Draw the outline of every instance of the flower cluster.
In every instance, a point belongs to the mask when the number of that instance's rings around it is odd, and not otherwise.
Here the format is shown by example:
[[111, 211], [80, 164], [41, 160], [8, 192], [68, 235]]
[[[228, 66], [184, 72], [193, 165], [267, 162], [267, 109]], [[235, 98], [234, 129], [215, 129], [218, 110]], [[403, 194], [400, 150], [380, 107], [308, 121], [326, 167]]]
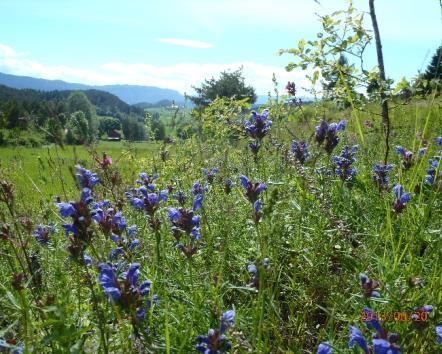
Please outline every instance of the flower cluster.
[[402, 165], [404, 169], [408, 169], [412, 166], [413, 160], [413, 153], [410, 151], [399, 145], [395, 147], [395, 150], [398, 155], [402, 156]]
[[203, 174], [207, 180], [209, 184], [212, 184], [216, 175], [219, 171], [219, 168], [216, 167], [211, 169], [210, 170], [206, 168], [203, 169]]
[[[436, 325], [435, 330], [437, 337], [437, 339], [438, 343], [442, 345], [442, 326], [437, 326]], [[442, 144], [442, 136], [441, 138], [441, 146]]]
[[371, 297], [380, 297], [380, 294], [378, 290], [379, 285], [379, 281], [375, 281], [371, 279], [364, 273], [360, 273], [359, 277], [361, 284], [362, 289], [364, 296], [368, 298]]
[[58, 229], [55, 226], [51, 225], [44, 225], [38, 224], [40, 225], [37, 225], [34, 231], [34, 235], [35, 239], [40, 245], [44, 246], [48, 245], [48, 244], [50, 240], [50, 236], [58, 233]]
[[249, 144], [249, 148], [250, 148], [254, 156], [255, 162], [257, 159], [258, 153], [261, 146], [261, 141], [268, 133], [272, 124], [272, 121], [268, 119], [269, 114], [269, 110], [265, 109], [260, 115], [255, 111], [253, 111], [249, 121], [245, 121], [244, 128], [247, 135], [255, 140], [253, 143]]
[[317, 354], [332, 354], [333, 352], [332, 348], [329, 342], [322, 342], [318, 347]]
[[226, 178], [224, 181], [224, 191], [226, 194], [230, 194], [231, 191], [234, 184], [234, 183], [230, 178]]
[[[196, 253], [197, 249], [194, 242], [197, 241], [201, 238], [200, 225], [201, 216], [195, 215], [195, 211], [201, 208], [203, 200], [203, 194], [196, 194], [194, 198], [193, 210], [190, 210], [183, 207], [179, 208], [168, 208], [168, 214], [169, 220], [172, 226], [172, 232], [177, 242], [177, 248], [179, 249], [189, 258]], [[183, 234], [189, 236], [189, 241], [185, 244], [181, 242]]]
[[374, 183], [378, 186], [379, 190], [379, 191], [388, 189], [388, 173], [393, 169], [393, 165], [391, 164], [383, 165], [385, 164], [376, 163], [373, 168], [373, 172], [372, 179]]
[[[145, 298], [150, 295], [151, 285], [151, 280], [145, 280], [138, 285], [140, 264], [134, 263], [130, 265], [127, 272], [122, 272], [119, 279], [117, 276], [116, 271], [111, 265], [102, 262], [99, 266], [99, 271], [98, 280], [104, 291], [113, 304], [118, 305], [131, 316], [135, 323], [142, 322], [152, 303], [151, 299], [145, 300]], [[156, 297], [153, 295], [153, 302], [156, 303]]]
[[262, 202], [258, 198], [263, 191], [267, 189], [267, 187], [265, 184], [258, 182], [252, 183], [246, 176], [242, 175], [240, 178], [240, 182], [242, 186], [245, 190], [245, 195], [248, 200], [253, 204], [254, 210], [254, 217], [255, 221], [259, 221], [261, 216]]
[[411, 316], [411, 320], [413, 324], [416, 328], [421, 329], [425, 328], [428, 324], [429, 323], [425, 320], [429, 314], [433, 311], [433, 306], [431, 305], [424, 305], [426, 306], [418, 307], [414, 308], [413, 314]]
[[86, 169], [79, 165], [77, 165], [76, 168], [76, 178], [79, 184], [79, 185], [82, 189], [87, 188], [91, 189], [100, 182], [100, 180], [97, 174], [90, 171]]
[[365, 353], [384, 354], [401, 354], [399, 344], [398, 346], [399, 336], [394, 333], [389, 333], [384, 329], [383, 329], [376, 316], [371, 309], [365, 307], [364, 311], [367, 319], [366, 324], [368, 328], [376, 330], [376, 333], [373, 337], [372, 346], [369, 346], [362, 332], [356, 326], [350, 326], [349, 348], [352, 348], [356, 345], [360, 347]]
[[409, 201], [411, 193], [406, 193], [404, 192], [404, 188], [401, 184], [396, 184], [393, 188], [393, 194], [395, 198], [395, 200], [393, 204], [393, 210], [398, 213], [402, 212], [405, 207], [406, 203]]
[[24, 349], [22, 345], [20, 345], [9, 343], [6, 340], [0, 339], [0, 353], [23, 354], [21, 353], [24, 353]]
[[268, 133], [272, 124], [272, 121], [268, 119], [269, 114], [269, 110], [265, 109], [260, 115], [256, 111], [252, 111], [252, 114], [250, 120], [246, 121], [244, 125], [245, 130], [247, 135], [254, 139], [262, 140]]
[[346, 145], [343, 148], [340, 156], [334, 156], [333, 161], [336, 166], [335, 169], [336, 174], [344, 181], [352, 181], [357, 174], [357, 170], [351, 166], [355, 161], [354, 157], [358, 149], [358, 145], [354, 145], [350, 150], [350, 147]]
[[294, 82], [288, 82], [285, 88], [289, 95], [294, 96], [296, 96], [296, 86]]
[[139, 176], [140, 176], [140, 179], [136, 181], [137, 183], [138, 184], [143, 185], [147, 188], [152, 191], [154, 191], [155, 188], [154, 183], [157, 178], [158, 180], [159, 174], [149, 175], [145, 172], [141, 172]]
[[299, 142], [295, 140], [293, 140], [291, 146], [291, 152], [294, 157], [298, 161], [302, 164], [306, 161], [309, 156], [308, 146], [306, 142], [304, 141]]
[[425, 179], [425, 183], [429, 185], [431, 185], [435, 182], [436, 178], [436, 173], [439, 166], [441, 156], [435, 156], [433, 159], [429, 159], [429, 167], [426, 172]]
[[160, 226], [160, 220], [155, 216], [155, 212], [159, 209], [161, 201], [166, 201], [168, 198], [168, 190], [166, 189], [158, 192], [154, 192], [155, 188], [150, 182], [148, 186], [149, 187], [143, 186], [137, 189], [134, 189], [130, 192], [125, 192], [126, 196], [130, 201], [131, 205], [136, 209], [145, 211], [149, 218], [149, 224], [153, 230], [158, 230]]
[[70, 217], [72, 220], [72, 224], [66, 223], [62, 225], [66, 232], [67, 236], [69, 236], [70, 244], [68, 250], [75, 259], [80, 259], [83, 253], [85, 248], [91, 241], [94, 233], [92, 228], [90, 228], [92, 221], [90, 210], [88, 204], [92, 202], [92, 198], [90, 193], [90, 189], [84, 188], [82, 192], [81, 200], [77, 202], [61, 203], [56, 203], [59, 209], [60, 215], [64, 218]]
[[315, 138], [320, 146], [325, 141], [324, 148], [326, 152], [330, 154], [339, 142], [338, 132], [345, 129], [347, 122], [344, 120], [342, 120], [338, 123], [334, 123], [328, 124], [326, 121], [322, 120], [320, 124], [315, 128]]
[[[257, 289], [258, 291], [260, 287], [260, 282], [259, 271], [258, 267], [254, 264], [248, 264], [247, 269], [252, 279], [251, 283], [247, 286]], [[269, 258], [264, 258], [262, 262], [262, 269], [268, 269], [270, 261]]]
[[215, 329], [209, 329], [208, 334], [198, 336], [196, 340], [196, 350], [202, 353], [208, 354], [212, 354], [225, 353], [229, 351], [231, 347], [231, 343], [227, 339], [225, 334], [228, 329], [234, 327], [235, 314], [235, 310], [230, 310], [223, 313], [221, 317], [221, 322], [219, 330]]
[[91, 214], [93, 219], [99, 226], [101, 230], [105, 236], [110, 237], [115, 234], [119, 236], [126, 226], [126, 220], [121, 212], [117, 212], [114, 208], [110, 207], [110, 201], [103, 201], [101, 202], [92, 203], [92, 207]]

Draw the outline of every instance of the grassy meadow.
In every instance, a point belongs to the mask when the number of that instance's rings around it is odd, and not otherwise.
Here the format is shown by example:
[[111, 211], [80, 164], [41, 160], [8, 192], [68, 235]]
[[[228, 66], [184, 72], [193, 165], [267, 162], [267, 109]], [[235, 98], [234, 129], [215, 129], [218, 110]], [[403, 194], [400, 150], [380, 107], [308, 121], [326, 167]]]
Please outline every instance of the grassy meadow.
[[[252, 140], [243, 127], [250, 113], [231, 114], [237, 126], [223, 115], [205, 117], [199, 136], [165, 145], [158, 143], [101, 142], [90, 147], [56, 146], [0, 149], [0, 347], [0, 351], [35, 353], [189, 353], [211, 349], [208, 353], [317, 353], [320, 343], [328, 342], [334, 353], [364, 353], [360, 348], [349, 349], [350, 325], [361, 330], [369, 346], [375, 330], [362, 320], [366, 306], [379, 314], [382, 330], [400, 337], [389, 337], [390, 345], [403, 353], [441, 353], [435, 330], [442, 322], [442, 209], [440, 165], [436, 168], [433, 183], [425, 183], [429, 162], [442, 148], [435, 139], [442, 135], [442, 109], [440, 100], [431, 99], [393, 104], [389, 162], [393, 165], [385, 185], [380, 186], [372, 181], [374, 163], [381, 163], [386, 149], [377, 106], [369, 107], [374, 113], [337, 109], [320, 102], [305, 107], [303, 112], [289, 113], [280, 105], [270, 105], [269, 119], [274, 122], [263, 137], [256, 159], [247, 146]], [[337, 132], [339, 143], [328, 153], [315, 139], [315, 128], [324, 118], [328, 123], [347, 120], [346, 128]], [[354, 157], [346, 160], [357, 170], [341, 169], [334, 162], [345, 146], [359, 145]], [[291, 141], [307, 141], [309, 153], [303, 162], [291, 150]], [[400, 183], [410, 198], [399, 207], [392, 188]], [[399, 145], [414, 153], [405, 166], [394, 148]], [[78, 164], [98, 175], [97, 185], [74, 167]], [[433, 306], [422, 322], [411, 317], [426, 305]], [[139, 282], [125, 273], [131, 265], [139, 263]], [[152, 180], [140, 178], [140, 172], [160, 176]], [[103, 151], [112, 159], [112, 165], [102, 163]], [[83, 187], [92, 189], [91, 195], [79, 197]], [[234, 325], [227, 319], [229, 310], [235, 310]], [[146, 279], [151, 281], [149, 291], [141, 289]], [[125, 224], [115, 217], [118, 211], [125, 217]], [[137, 235], [130, 234], [129, 226], [136, 225]], [[185, 219], [185, 212], [200, 218]], [[202, 169], [219, 169], [206, 175]], [[159, 192], [168, 190], [167, 201]], [[37, 225], [51, 226], [38, 232]], [[189, 200], [177, 197], [180, 190]], [[57, 200], [74, 204], [56, 205]], [[99, 222], [99, 208], [105, 216]], [[361, 272], [371, 281], [364, 283]], [[243, 175], [253, 183], [246, 185]], [[345, 182], [340, 176], [349, 173]]]

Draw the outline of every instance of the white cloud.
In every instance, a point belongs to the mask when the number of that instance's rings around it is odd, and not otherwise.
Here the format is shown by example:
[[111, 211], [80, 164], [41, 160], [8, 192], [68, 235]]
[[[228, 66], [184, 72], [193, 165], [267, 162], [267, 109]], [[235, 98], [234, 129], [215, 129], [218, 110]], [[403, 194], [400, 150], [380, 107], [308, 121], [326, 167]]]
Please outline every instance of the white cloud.
[[159, 41], [158, 42], [164, 43], [181, 46], [195, 48], [212, 48], [213, 46], [212, 44], [207, 42], [196, 40], [183, 39], [173, 38], [161, 38], [157, 40]]
[[299, 71], [287, 73], [283, 67], [258, 63], [249, 61], [241, 62], [234, 62], [226, 64], [212, 63], [201, 64], [197, 63], [179, 63], [167, 66], [161, 66], [144, 63], [135, 63], [113, 62], [105, 63], [94, 70], [73, 67], [62, 65], [47, 65], [34, 60], [23, 54], [16, 52], [12, 47], [0, 44], [0, 71], [17, 75], [25, 75], [47, 79], [58, 79], [70, 82], [81, 83], [93, 85], [116, 84], [131, 84], [155, 86], [174, 89], [182, 93], [192, 93], [191, 85], [198, 86], [206, 78], [217, 77], [221, 71], [235, 70], [242, 66], [247, 85], [252, 85], [256, 90], [258, 94], [265, 94], [273, 89], [272, 76], [274, 72], [282, 89], [288, 80], [295, 81], [298, 87], [308, 87], [308, 82], [305, 77], [305, 72]]

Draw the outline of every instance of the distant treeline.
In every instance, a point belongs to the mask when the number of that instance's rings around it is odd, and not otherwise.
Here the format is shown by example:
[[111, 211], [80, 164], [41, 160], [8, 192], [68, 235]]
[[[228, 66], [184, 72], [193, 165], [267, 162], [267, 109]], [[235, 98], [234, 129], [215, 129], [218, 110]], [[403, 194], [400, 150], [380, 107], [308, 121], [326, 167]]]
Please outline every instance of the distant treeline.
[[34, 146], [52, 142], [58, 142], [72, 144], [79, 144], [90, 143], [100, 138], [106, 138], [107, 134], [117, 131], [127, 140], [147, 140], [149, 136], [163, 138], [157, 134], [152, 134], [147, 130], [155, 129], [164, 133], [164, 127], [159, 127], [160, 121], [152, 121], [146, 124], [146, 116], [143, 108], [129, 105], [110, 93], [97, 90], [73, 91], [40, 91], [29, 89], [14, 89], [0, 84], [0, 144], [29, 145]]

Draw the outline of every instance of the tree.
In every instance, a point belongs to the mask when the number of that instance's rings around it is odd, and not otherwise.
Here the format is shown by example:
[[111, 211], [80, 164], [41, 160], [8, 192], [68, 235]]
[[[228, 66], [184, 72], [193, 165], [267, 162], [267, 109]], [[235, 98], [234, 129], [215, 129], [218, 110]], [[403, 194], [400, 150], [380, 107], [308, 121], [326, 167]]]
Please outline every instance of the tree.
[[83, 112], [86, 120], [87, 120], [89, 128], [88, 135], [88, 141], [92, 141], [96, 136], [98, 125], [97, 118], [94, 106], [92, 104], [84, 93], [79, 91], [75, 91], [70, 94], [67, 101], [68, 108], [68, 112], [72, 114], [79, 111]]
[[89, 142], [89, 124], [83, 111], [77, 111], [72, 114], [68, 123], [67, 128], [68, 130], [66, 136], [66, 140], [68, 144], [84, 144]]
[[[391, 96], [391, 85], [392, 81], [386, 78], [380, 34], [375, 11], [374, 0], [369, 0], [370, 16], [372, 21], [376, 50], [378, 66], [369, 71], [364, 68], [364, 51], [372, 40], [371, 34], [364, 26], [364, 13], [356, 10], [351, 0], [346, 11], [336, 11], [329, 15], [320, 16], [322, 30], [314, 40], [300, 40], [297, 47], [284, 50], [280, 50], [280, 54], [287, 53], [292, 54], [297, 58], [296, 62], [289, 63], [286, 68], [289, 72], [297, 67], [305, 70], [309, 67], [313, 69], [313, 74], [308, 77], [314, 85], [323, 73], [337, 71], [341, 78], [346, 76], [351, 79], [341, 79], [334, 89], [334, 94], [338, 94], [348, 99], [353, 109], [352, 111], [362, 142], [364, 141], [364, 135], [358, 112], [366, 103], [364, 96], [358, 93], [364, 88], [370, 88], [369, 97], [380, 104], [382, 120], [385, 134], [385, 147], [384, 164], [387, 160], [389, 152], [389, 139], [390, 127], [388, 107], [388, 100]], [[360, 65], [351, 65], [345, 68], [336, 65], [340, 56], [344, 54]], [[347, 68], [352, 68], [346, 72]]]
[[138, 121], [138, 119], [132, 116], [127, 116], [129, 117], [124, 118], [122, 122], [122, 129], [126, 140], [133, 141], [141, 141], [146, 140], [146, 129], [144, 123]]
[[154, 139], [157, 140], [164, 140], [164, 139], [166, 135], [166, 131], [164, 123], [161, 121], [160, 116], [158, 112], [154, 112], [152, 116], [152, 128], [151, 126], [154, 135]]
[[111, 117], [101, 117], [99, 120], [99, 124], [98, 128], [99, 132], [100, 135], [107, 134], [108, 134], [114, 130], [120, 130], [121, 128], [121, 124], [119, 120], [115, 118]]
[[[348, 93], [340, 91], [339, 88], [348, 88], [354, 87], [352, 73], [354, 70], [354, 65], [350, 65], [346, 56], [342, 52], [339, 56], [338, 60], [328, 68], [322, 71], [322, 75], [323, 79], [322, 84], [324, 92], [324, 98], [335, 101], [340, 108], [347, 108], [351, 106], [351, 103], [348, 98]], [[351, 93], [353, 97], [357, 95], [356, 91]]]
[[199, 107], [205, 107], [218, 97], [221, 98], [232, 98], [241, 99], [248, 98], [250, 103], [256, 102], [257, 97], [254, 88], [251, 86], [246, 86], [241, 67], [237, 70], [232, 72], [224, 71], [221, 73], [219, 79], [212, 78], [202, 83], [201, 87], [193, 87], [197, 94], [196, 96], [189, 96], [189, 99]]
[[439, 46], [436, 51], [436, 52], [433, 56], [424, 74], [423, 73], [423, 78], [429, 81], [434, 79], [441, 80], [442, 80], [442, 46]]

